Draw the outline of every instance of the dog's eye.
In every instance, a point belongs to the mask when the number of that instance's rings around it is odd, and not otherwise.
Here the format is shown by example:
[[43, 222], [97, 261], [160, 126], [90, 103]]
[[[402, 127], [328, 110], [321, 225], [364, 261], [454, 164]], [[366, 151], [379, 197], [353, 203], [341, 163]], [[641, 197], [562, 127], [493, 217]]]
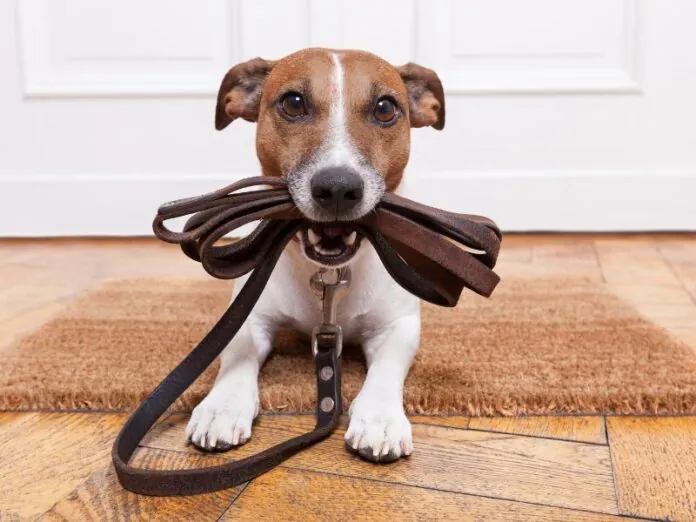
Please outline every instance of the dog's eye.
[[395, 103], [388, 98], [381, 98], [376, 104], [373, 112], [374, 116], [379, 122], [384, 123], [388, 123], [392, 121], [396, 118], [397, 113], [397, 109]]
[[284, 115], [290, 118], [299, 118], [307, 113], [303, 96], [301, 94], [294, 92], [290, 92], [283, 96], [280, 102], [280, 108]]

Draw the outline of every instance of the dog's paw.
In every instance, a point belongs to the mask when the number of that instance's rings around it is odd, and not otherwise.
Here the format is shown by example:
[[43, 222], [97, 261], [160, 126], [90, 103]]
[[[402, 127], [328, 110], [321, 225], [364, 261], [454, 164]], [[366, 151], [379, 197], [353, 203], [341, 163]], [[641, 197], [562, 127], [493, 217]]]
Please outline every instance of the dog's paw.
[[350, 410], [350, 421], [348, 429], [345, 435], [345, 442], [348, 450], [355, 453], [368, 460], [376, 462], [391, 462], [403, 457], [410, 455], [413, 449], [411, 425], [404, 412], [402, 404], [398, 401], [386, 401], [377, 397], [368, 398], [359, 396], [352, 404]]
[[247, 441], [251, 438], [252, 423], [259, 410], [258, 394], [250, 391], [241, 393], [239, 389], [233, 396], [220, 393], [214, 389], [193, 411], [185, 432], [186, 438], [198, 448], [205, 451], [226, 451]]

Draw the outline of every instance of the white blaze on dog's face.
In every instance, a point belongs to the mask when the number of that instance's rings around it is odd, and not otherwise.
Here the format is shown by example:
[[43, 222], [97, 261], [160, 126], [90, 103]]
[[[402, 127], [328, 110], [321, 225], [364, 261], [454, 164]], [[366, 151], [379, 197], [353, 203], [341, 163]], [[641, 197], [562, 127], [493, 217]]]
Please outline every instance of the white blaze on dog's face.
[[286, 178], [295, 205], [314, 224], [300, 234], [303, 250], [309, 259], [323, 266], [340, 266], [350, 261], [359, 249], [361, 236], [350, 224], [373, 210], [385, 192], [395, 190], [399, 185], [409, 157], [411, 127], [432, 126], [440, 131], [444, 126], [444, 99], [442, 85], [433, 71], [414, 64], [396, 67], [368, 52], [312, 48], [297, 52], [277, 61], [269, 61], [258, 58], [232, 68], [224, 78], [219, 92], [216, 113], [216, 129], [221, 130], [236, 118], [257, 122], [257, 152], [264, 175]]

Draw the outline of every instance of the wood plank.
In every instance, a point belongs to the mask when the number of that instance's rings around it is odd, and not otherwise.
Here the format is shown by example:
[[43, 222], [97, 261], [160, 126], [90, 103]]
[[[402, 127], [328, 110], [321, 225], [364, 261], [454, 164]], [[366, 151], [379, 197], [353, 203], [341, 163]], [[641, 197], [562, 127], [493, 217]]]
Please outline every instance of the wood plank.
[[603, 276], [601, 270], [591, 265], [573, 265], [561, 262], [556, 264], [518, 263], [509, 263], [500, 265], [496, 265], [496, 271], [503, 281], [507, 279], [536, 279], [554, 277], [554, 278], [581, 279], [587, 281], [599, 283], [603, 282]]
[[7, 510], [1, 507], [0, 508], [0, 522], [20, 522], [24, 519], [20, 515], [13, 511]]
[[602, 239], [596, 239], [595, 245], [601, 268], [606, 282], [616, 284], [639, 284], [643, 286], [681, 286], [680, 282], [658, 251], [656, 244], [650, 242], [612, 239], [608, 240]]
[[470, 419], [469, 428], [473, 429], [540, 437], [601, 444], [606, 444], [606, 440], [603, 417], [599, 416], [531, 416], [529, 417], [493, 417], [489, 418], [479, 417]]
[[76, 487], [81, 481], [108, 463], [113, 439], [125, 419], [125, 415], [111, 414], [96, 414], [0, 413], [0, 418], [5, 418], [0, 431], [0, 506], [24, 519], [41, 514]]
[[684, 287], [667, 285], [663, 286], [645, 286], [621, 284], [607, 284], [606, 286], [618, 297], [634, 307], [643, 317], [667, 330], [670, 334], [686, 343], [696, 352], [696, 305]]
[[441, 415], [416, 415], [408, 417], [412, 424], [426, 424], [451, 427], [455, 428], [466, 429], [469, 425], [470, 417], [466, 416], [454, 415], [449, 416]]
[[696, 241], [690, 240], [683, 240], [679, 241], [672, 241], [661, 243], [658, 247], [659, 252], [667, 262], [691, 297], [696, 303]]
[[651, 517], [676, 521], [696, 521], [696, 417], [607, 417], [609, 440], [616, 476], [619, 504], [622, 513], [638, 516]]
[[513, 263], [522, 263], [527, 264], [532, 262], [532, 243], [529, 241], [507, 241], [507, 237], [504, 246], [499, 252], [498, 263], [506, 264]]
[[[614, 273], [614, 277], [607, 286], [618, 296], [633, 306], [647, 319], [663, 327], [670, 333], [692, 347], [696, 352], [696, 300], [690, 290], [690, 284], [696, 285], [696, 243], [691, 235], [683, 235], [648, 244], [644, 242], [639, 252], [633, 252], [635, 262], [638, 266], [636, 277], [630, 280], [618, 274], [627, 270], [626, 266], [617, 265], [608, 267]], [[609, 241], [604, 241], [604, 252], [614, 252], [621, 246]], [[607, 260], [603, 258], [603, 267], [607, 265]], [[652, 273], [653, 269], [657, 269], [657, 277]], [[655, 284], [662, 282], [666, 284]]]
[[90, 285], [74, 282], [69, 284], [59, 285], [49, 284], [41, 288], [36, 286], [42, 283], [16, 283], [6, 286], [0, 297], [0, 322], [5, 322], [17, 316], [38, 308], [69, 300], [76, 296], [81, 290], [85, 289]]
[[532, 245], [532, 262], [543, 265], [565, 263], [571, 265], [589, 265], [599, 270], [599, 264], [597, 254], [594, 247], [594, 241], [589, 238], [569, 238], [565, 239], [557, 239], [551, 242], [537, 242]]
[[[45, 521], [106, 520], [162, 520], [173, 521], [216, 520], [237, 497], [243, 489], [244, 485], [208, 494], [180, 497], [153, 497], [134, 494], [122, 488], [111, 465], [95, 473], [51, 508], [40, 520]], [[151, 469], [183, 469], [216, 465], [225, 461], [211, 456], [203, 457], [146, 448], [140, 448], [133, 457], [133, 465]]]
[[[415, 451], [412, 456], [389, 465], [376, 465], [346, 453], [343, 440], [346, 421], [329, 439], [287, 460], [285, 466], [448, 491], [480, 495], [575, 509], [584, 509], [613, 514], [618, 513], [608, 446], [450, 428], [419, 424], [413, 425]], [[268, 415], [260, 418], [250, 442], [228, 454], [230, 458], [241, 458], [289, 438], [311, 427], [310, 416]], [[184, 441], [185, 418], [172, 416], [167, 426], [148, 439], [147, 446], [193, 453], [198, 452]]]
[[0, 351], [13, 345], [23, 336], [29, 334], [60, 313], [66, 305], [66, 302], [58, 300], [37, 307], [20, 312], [10, 318], [0, 321]]
[[505, 259], [502, 254], [509, 244], [508, 238], [504, 238], [500, 260], [496, 269], [503, 278], [510, 277], [526, 277], [530, 278], [545, 277], [552, 275], [559, 277], [580, 277], [598, 282], [602, 281], [602, 274], [594, 247], [593, 239], [589, 237], [577, 237], [570, 235], [534, 236], [523, 235], [519, 239], [522, 245], [528, 245], [530, 249], [530, 258], [527, 265], [519, 263], [505, 263]]
[[609, 522], [629, 519], [610, 515], [528, 504], [462, 494], [428, 490], [415, 487], [373, 481], [314, 472], [278, 468], [255, 480], [223, 515], [221, 521], [243, 521], [276, 520], [304, 522], [334, 520], [377, 521], [457, 521], [461, 522], [489, 520], [519, 522]]
[[619, 297], [634, 306], [639, 312], [650, 320], [666, 328], [673, 327], [686, 327], [696, 325], [696, 305], [684, 288], [677, 286], [652, 287], [632, 285], [607, 284], [608, 288]]

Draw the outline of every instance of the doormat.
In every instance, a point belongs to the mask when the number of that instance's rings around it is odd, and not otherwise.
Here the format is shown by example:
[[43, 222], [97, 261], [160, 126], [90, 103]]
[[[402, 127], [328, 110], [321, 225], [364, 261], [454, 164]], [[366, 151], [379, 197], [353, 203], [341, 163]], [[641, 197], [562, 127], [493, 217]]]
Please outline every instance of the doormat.
[[[535, 414], [679, 414], [696, 412], [696, 364], [692, 349], [646, 319], [600, 284], [585, 279], [504, 279], [490, 300], [465, 291], [457, 308], [449, 309], [423, 303], [422, 343], [404, 388], [404, 402], [408, 414], [518, 415]], [[0, 410], [80, 410], [131, 411], [203, 337], [229, 304], [233, 282], [221, 281], [140, 279], [108, 282], [81, 295], [56, 317], [0, 354]], [[313, 412], [315, 405], [315, 379], [308, 341], [284, 331], [276, 339], [274, 351], [260, 373], [260, 395], [262, 412]], [[346, 409], [359, 390], [365, 374], [365, 366], [358, 346], [344, 349], [344, 397]], [[190, 411], [209, 391], [218, 368], [217, 360], [172, 407], [171, 411]]]

